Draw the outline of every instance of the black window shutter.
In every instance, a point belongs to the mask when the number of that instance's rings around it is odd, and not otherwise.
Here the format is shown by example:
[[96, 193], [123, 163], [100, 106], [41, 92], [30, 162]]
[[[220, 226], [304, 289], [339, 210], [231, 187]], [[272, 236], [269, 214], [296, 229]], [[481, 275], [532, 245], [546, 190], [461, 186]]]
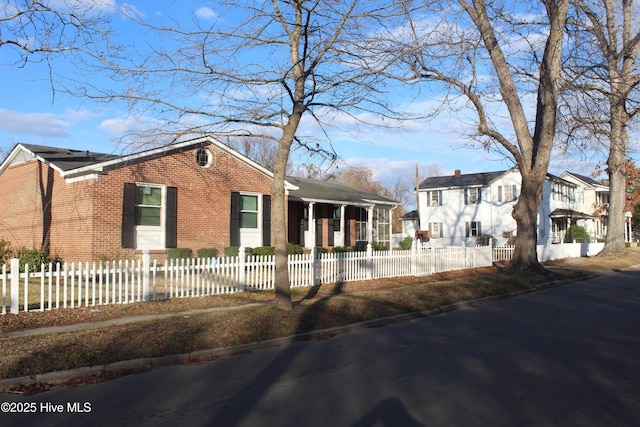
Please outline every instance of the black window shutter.
[[177, 187], [167, 187], [166, 192], [166, 207], [165, 240], [165, 246], [168, 248], [177, 248]]
[[230, 237], [230, 246], [240, 246], [240, 196], [239, 192], [232, 192], [231, 196]]
[[123, 193], [122, 227], [121, 242], [123, 248], [135, 248], [135, 193], [136, 185], [133, 183], [125, 183]]
[[271, 246], [271, 195], [263, 195], [263, 204], [262, 208], [263, 222], [263, 246]]
[[323, 237], [322, 233], [323, 227], [323, 218], [319, 217], [317, 217], [316, 222], [316, 246], [323, 246]]

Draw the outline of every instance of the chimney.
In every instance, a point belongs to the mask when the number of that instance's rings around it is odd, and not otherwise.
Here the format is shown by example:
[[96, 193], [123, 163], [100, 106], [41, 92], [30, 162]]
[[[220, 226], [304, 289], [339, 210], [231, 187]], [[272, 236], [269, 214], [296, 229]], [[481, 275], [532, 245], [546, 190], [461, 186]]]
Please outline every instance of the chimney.
[[459, 178], [461, 175], [461, 170], [457, 169], [456, 169], [454, 173], [454, 177], [457, 178]]

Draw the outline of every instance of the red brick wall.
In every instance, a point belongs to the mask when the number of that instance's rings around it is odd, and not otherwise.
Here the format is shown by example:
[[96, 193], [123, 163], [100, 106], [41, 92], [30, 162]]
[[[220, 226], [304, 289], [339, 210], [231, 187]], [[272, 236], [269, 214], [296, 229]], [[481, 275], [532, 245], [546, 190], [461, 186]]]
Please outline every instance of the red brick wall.
[[[216, 247], [221, 251], [229, 245], [230, 199], [232, 191], [250, 191], [270, 195], [271, 179], [243, 162], [215, 147], [209, 146], [214, 158], [212, 164], [206, 168], [200, 167], [195, 160], [196, 147], [128, 164], [120, 164], [100, 175], [98, 179], [66, 184], [56, 171], [54, 175], [52, 214], [51, 253], [67, 261], [87, 261], [103, 257], [110, 258], [135, 256], [134, 250], [121, 248], [122, 211], [124, 182], [137, 182], [161, 184], [178, 188], [178, 211], [177, 246], [190, 248], [194, 251], [204, 247]], [[14, 246], [40, 247], [43, 221], [39, 187], [36, 177], [38, 161], [34, 161], [8, 168], [0, 177], [0, 236], [10, 240]], [[165, 254], [157, 254], [160, 259]]]
[[20, 164], [8, 169], [0, 177], [0, 237], [10, 241], [14, 248], [39, 248], [42, 242], [42, 229], [43, 217], [38, 178], [37, 162], [36, 160]]

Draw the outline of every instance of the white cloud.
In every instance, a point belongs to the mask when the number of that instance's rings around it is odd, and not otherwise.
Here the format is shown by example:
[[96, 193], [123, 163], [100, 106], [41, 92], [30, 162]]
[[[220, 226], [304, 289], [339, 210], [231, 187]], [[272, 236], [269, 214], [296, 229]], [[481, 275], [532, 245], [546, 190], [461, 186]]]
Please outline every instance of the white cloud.
[[119, 137], [131, 134], [138, 134], [143, 133], [148, 130], [154, 129], [158, 127], [159, 122], [156, 120], [145, 118], [138, 118], [130, 116], [125, 118], [116, 118], [103, 120], [99, 125], [99, 128]]
[[92, 11], [98, 11], [113, 12], [117, 10], [117, 1], [115, 0], [50, 0], [49, 6], [56, 8], [67, 8], [76, 11], [81, 11], [85, 12]]
[[55, 115], [50, 113], [22, 113], [4, 109], [0, 109], [0, 129], [13, 133], [32, 135], [49, 138], [67, 138], [71, 136], [68, 130], [73, 124], [68, 121], [62, 120]]
[[120, 7], [120, 11], [123, 16], [130, 19], [143, 18], [144, 18], [145, 14], [140, 11], [137, 7], [131, 4], [125, 3], [123, 3]]
[[198, 18], [206, 20], [211, 20], [215, 18], [216, 14], [211, 8], [207, 7], [199, 7], [195, 12], [195, 16]]

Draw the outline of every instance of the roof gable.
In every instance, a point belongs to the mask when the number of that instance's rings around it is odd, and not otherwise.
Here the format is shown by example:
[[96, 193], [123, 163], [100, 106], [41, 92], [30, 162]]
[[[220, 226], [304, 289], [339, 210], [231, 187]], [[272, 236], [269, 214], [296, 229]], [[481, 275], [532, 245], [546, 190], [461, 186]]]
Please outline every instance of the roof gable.
[[567, 171], [565, 172], [564, 172], [562, 176], [569, 176], [583, 183], [588, 186], [597, 187], [607, 187], [607, 186], [601, 183], [590, 177], [583, 175]]
[[106, 168], [115, 167], [135, 161], [139, 161], [170, 154], [175, 151], [198, 146], [213, 146], [237, 159], [273, 179], [272, 172], [210, 136], [189, 140], [175, 143], [127, 155], [118, 155], [99, 153], [87, 151], [27, 144], [18, 144], [0, 166], [0, 174], [10, 165], [29, 160], [35, 158], [50, 165], [64, 177], [70, 179], [95, 175], [103, 172]]

